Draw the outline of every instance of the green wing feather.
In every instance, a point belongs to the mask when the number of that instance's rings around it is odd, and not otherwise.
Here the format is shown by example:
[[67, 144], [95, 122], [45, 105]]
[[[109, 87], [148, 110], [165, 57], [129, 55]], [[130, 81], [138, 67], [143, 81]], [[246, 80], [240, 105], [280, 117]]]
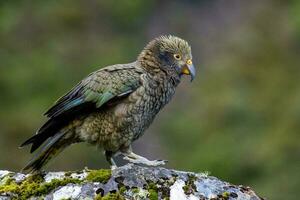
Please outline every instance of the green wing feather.
[[50, 117], [56, 117], [76, 107], [86, 104], [93, 104], [95, 108], [99, 108], [110, 100], [123, 94], [128, 94], [135, 90], [140, 86], [140, 79], [141, 71], [140, 71], [133, 67], [118, 67], [113, 70], [109, 68], [96, 71], [90, 75], [64, 96], [58, 100], [56, 104], [46, 112], [46, 116]]
[[20, 146], [24, 146], [32, 143], [31, 152], [35, 150], [46, 140], [54, 135], [75, 118], [81, 115], [86, 114], [100, 108], [111, 100], [129, 94], [137, 89], [140, 85], [140, 77], [143, 72], [135, 67], [134, 65], [114, 65], [97, 71], [91, 74], [85, 79], [78, 84], [69, 92], [58, 100], [55, 105], [48, 110], [45, 114], [49, 119], [37, 132], [38, 133], [26, 141]]

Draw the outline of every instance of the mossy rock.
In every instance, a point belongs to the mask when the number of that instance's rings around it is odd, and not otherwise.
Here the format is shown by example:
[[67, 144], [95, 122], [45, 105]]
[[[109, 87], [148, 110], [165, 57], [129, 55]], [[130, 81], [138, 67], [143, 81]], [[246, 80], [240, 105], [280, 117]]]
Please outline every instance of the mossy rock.
[[81, 171], [71, 172], [52, 172], [37, 174], [31, 174], [27, 175], [5, 171], [0, 171], [0, 199], [20, 199], [20, 200], [32, 198], [37, 199], [61, 199], [87, 199], [110, 200], [141, 199], [147, 199], [152, 200], [163, 199], [167, 200], [176, 197], [184, 200], [189, 198], [206, 199], [216, 199], [229, 200], [234, 199], [257, 200], [261, 199], [248, 187], [233, 185], [206, 174], [199, 174], [188, 172], [184, 172], [155, 167], [145, 167], [129, 164], [112, 171], [107, 169], [92, 170], [86, 169]]

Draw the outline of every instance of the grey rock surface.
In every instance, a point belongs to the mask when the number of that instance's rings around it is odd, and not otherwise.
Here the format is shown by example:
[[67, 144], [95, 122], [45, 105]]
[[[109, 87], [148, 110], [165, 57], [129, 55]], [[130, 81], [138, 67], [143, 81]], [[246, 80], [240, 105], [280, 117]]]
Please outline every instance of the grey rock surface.
[[110, 199], [127, 199], [131, 200], [148, 199], [193, 200], [205, 199], [217, 200], [215, 199], [230, 200], [257, 200], [261, 199], [251, 188], [242, 186], [233, 185], [206, 174], [178, 171], [164, 168], [146, 167], [129, 164], [112, 171], [108, 170], [95, 170], [85, 169], [81, 171], [71, 172], [45, 172], [37, 175], [16, 173], [8, 171], [0, 171], [0, 200], [13, 199], [44, 199], [51, 200], [74, 199], [101, 199], [105, 200]]

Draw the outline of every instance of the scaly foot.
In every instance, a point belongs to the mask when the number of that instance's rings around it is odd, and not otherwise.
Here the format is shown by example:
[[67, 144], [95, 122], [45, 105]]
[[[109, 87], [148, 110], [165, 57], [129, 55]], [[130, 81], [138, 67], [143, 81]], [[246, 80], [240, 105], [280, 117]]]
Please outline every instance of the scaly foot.
[[167, 161], [165, 160], [152, 160], [152, 161], [145, 158], [137, 158], [137, 159], [126, 156], [125, 155], [123, 159], [135, 164], [140, 164], [148, 166], [158, 166], [165, 165]]

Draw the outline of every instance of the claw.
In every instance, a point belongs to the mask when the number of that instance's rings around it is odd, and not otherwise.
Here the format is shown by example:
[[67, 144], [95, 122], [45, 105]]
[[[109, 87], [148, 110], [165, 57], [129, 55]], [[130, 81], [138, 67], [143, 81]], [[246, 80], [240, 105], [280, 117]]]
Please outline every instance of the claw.
[[156, 161], [161, 161], [165, 163], [168, 163], [168, 160], [163, 160], [159, 159]]

